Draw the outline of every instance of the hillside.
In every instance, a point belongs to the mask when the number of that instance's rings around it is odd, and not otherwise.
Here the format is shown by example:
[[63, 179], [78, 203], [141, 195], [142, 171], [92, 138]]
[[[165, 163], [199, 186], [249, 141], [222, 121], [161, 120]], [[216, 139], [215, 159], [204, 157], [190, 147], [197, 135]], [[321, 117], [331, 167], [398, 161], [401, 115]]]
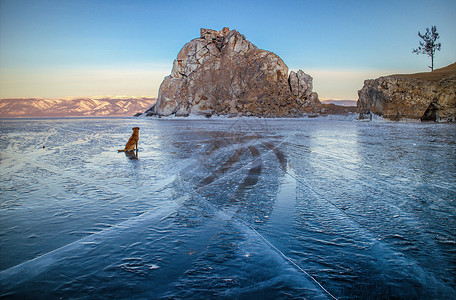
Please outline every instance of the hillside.
[[437, 69], [431, 72], [427, 72], [411, 74], [397, 74], [391, 75], [391, 77], [406, 78], [421, 80], [435, 81], [439, 81], [450, 76], [455, 74], [456, 72], [456, 62], [443, 68]]
[[54, 117], [125, 117], [132, 116], [139, 112], [143, 112], [155, 103], [155, 99], [147, 97], [120, 97], [86, 97], [66, 99], [25, 98], [0, 99], [0, 118], [31, 118]]

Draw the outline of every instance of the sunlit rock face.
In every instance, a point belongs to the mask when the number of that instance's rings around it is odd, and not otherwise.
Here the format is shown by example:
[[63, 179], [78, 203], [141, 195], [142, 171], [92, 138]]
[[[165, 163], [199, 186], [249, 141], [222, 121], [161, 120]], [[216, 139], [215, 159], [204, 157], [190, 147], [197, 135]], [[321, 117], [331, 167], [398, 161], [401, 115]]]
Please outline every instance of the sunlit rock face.
[[320, 104], [317, 93], [312, 92], [312, 77], [302, 71], [292, 72], [288, 77], [288, 68], [280, 57], [271, 52], [259, 49], [236, 30], [225, 28], [220, 31], [208, 29], [201, 29], [200, 37], [195, 39], [184, 45], [173, 64], [171, 75], [167, 76], [161, 84], [157, 102], [153, 109], [149, 111], [148, 115], [169, 116], [167, 115], [186, 116], [190, 114], [213, 115], [249, 115], [270, 117], [279, 116], [294, 116], [301, 115], [306, 112], [316, 112], [320, 110]]
[[391, 120], [412, 119], [425, 121], [448, 122], [456, 122], [456, 63], [447, 67], [432, 72], [406, 75], [394, 75], [382, 77], [372, 80], [366, 80], [362, 89], [358, 92], [359, 98], [357, 104], [357, 109], [360, 118], [369, 118], [373, 115], [378, 115]]

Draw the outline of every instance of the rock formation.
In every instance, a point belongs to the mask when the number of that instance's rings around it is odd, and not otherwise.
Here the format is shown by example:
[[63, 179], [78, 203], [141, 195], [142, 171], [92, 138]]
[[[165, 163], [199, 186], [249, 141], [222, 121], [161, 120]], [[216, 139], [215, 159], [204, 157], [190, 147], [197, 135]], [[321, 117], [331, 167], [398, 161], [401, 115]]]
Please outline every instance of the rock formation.
[[168, 115], [185, 116], [191, 114], [214, 115], [249, 115], [270, 117], [281, 116], [297, 116], [306, 113], [316, 113], [321, 109], [317, 94], [313, 91], [312, 77], [302, 71], [292, 72], [288, 77], [288, 68], [280, 57], [271, 52], [259, 49], [238, 32], [224, 27], [221, 31], [206, 29], [201, 29], [200, 37], [195, 39], [184, 45], [173, 64], [171, 75], [167, 76], [161, 84], [157, 101], [154, 107], [148, 111], [146, 115], [170, 116]]
[[358, 92], [359, 98], [357, 104], [357, 111], [361, 119], [366, 118], [370, 118], [374, 115], [378, 115], [391, 120], [412, 119], [425, 121], [448, 122], [456, 122], [456, 63], [446, 67], [432, 72], [403, 75], [394, 75], [382, 77], [372, 80], [366, 80], [362, 89]]

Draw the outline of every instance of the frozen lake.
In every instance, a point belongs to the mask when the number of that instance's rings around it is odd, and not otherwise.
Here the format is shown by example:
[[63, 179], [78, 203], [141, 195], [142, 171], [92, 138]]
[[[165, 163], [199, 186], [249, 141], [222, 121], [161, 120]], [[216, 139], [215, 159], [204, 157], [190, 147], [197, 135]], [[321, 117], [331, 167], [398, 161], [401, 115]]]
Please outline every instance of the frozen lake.
[[[13, 298], [47, 299], [68, 298], [242, 298], [275, 299], [301, 298], [314, 299], [392, 298], [413, 299], [456, 299], [456, 126], [449, 124], [367, 122], [312, 119], [200, 119], [120, 119], [74, 119], [0, 120], [0, 179], [0, 295]], [[115, 151], [123, 148], [135, 125], [140, 127], [139, 158]]]

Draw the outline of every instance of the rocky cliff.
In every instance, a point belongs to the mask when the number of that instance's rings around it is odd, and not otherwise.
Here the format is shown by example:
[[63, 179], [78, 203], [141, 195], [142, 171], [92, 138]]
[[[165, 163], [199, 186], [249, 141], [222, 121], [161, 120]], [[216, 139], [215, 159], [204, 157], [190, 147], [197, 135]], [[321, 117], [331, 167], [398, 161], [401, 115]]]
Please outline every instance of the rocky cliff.
[[312, 77], [302, 71], [288, 73], [288, 68], [280, 57], [271, 52], [259, 49], [236, 30], [225, 28], [220, 31], [201, 29], [200, 37], [195, 39], [184, 45], [173, 64], [171, 75], [167, 76], [161, 84], [157, 101], [154, 107], [148, 111], [146, 115], [170, 116], [168, 115], [185, 116], [191, 114], [214, 115], [247, 115], [271, 117], [280, 116], [297, 116], [306, 113], [313, 113], [320, 112], [322, 106], [318, 100], [318, 96], [313, 90]]
[[28, 98], [22, 98], [0, 99], [0, 118], [30, 118], [53, 117], [117, 117], [132, 116], [136, 113], [143, 111], [152, 105], [155, 98], [143, 97], [134, 97], [118, 96], [114, 97], [106, 96], [101, 97], [91, 97], [64, 99]]
[[370, 118], [374, 115], [378, 115], [391, 120], [412, 119], [425, 121], [448, 122], [456, 122], [456, 63], [446, 67], [430, 72], [413, 74], [395, 75], [382, 77], [372, 80], [366, 80], [362, 89], [358, 92], [359, 98], [357, 104], [357, 111], [361, 119], [366, 118]]

